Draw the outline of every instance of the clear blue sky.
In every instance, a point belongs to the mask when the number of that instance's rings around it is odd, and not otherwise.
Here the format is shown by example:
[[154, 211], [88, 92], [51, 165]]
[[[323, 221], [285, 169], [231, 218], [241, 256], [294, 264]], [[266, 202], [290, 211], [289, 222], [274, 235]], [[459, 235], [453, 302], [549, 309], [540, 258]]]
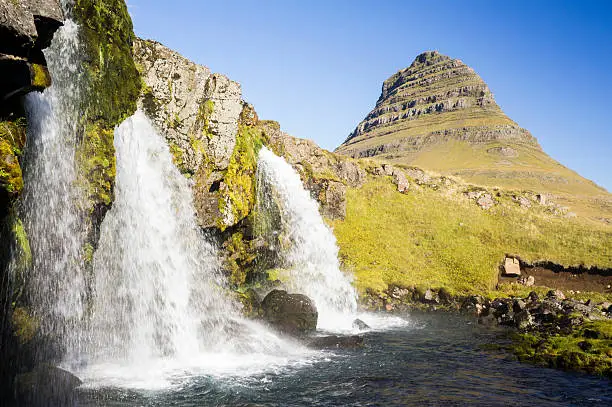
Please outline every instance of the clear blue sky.
[[424, 1], [294, 0], [256, 1], [220, 0], [127, 0], [137, 35], [159, 41], [190, 59], [241, 83], [245, 100], [253, 104], [261, 118], [280, 121], [283, 130], [297, 137], [312, 139], [325, 148], [332, 150], [339, 145], [375, 104], [383, 81], [396, 71], [410, 65], [416, 55], [425, 50], [435, 50], [468, 63], [487, 82], [502, 109], [521, 126], [531, 131], [547, 153], [565, 165], [612, 191], [612, 1]]

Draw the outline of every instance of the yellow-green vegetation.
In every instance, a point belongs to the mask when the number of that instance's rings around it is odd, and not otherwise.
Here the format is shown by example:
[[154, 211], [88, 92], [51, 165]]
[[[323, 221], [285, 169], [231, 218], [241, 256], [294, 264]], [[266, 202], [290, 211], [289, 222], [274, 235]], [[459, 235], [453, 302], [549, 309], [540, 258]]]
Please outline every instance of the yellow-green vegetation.
[[513, 351], [520, 360], [557, 368], [576, 370], [612, 377], [612, 320], [586, 322], [569, 335], [547, 335], [536, 333], [523, 333], [514, 335]]
[[41, 89], [48, 88], [51, 84], [51, 78], [47, 68], [41, 65], [32, 63], [30, 66], [31, 75], [32, 79], [32, 86]]
[[18, 160], [22, 153], [26, 138], [25, 121], [23, 118], [13, 121], [4, 121], [0, 122], [0, 189], [10, 197], [14, 197], [20, 193], [23, 188], [22, 170]]
[[232, 286], [240, 286], [245, 283], [247, 275], [247, 269], [249, 265], [255, 258], [255, 254], [250, 251], [248, 244], [244, 239], [242, 232], [236, 232], [231, 237], [228, 242], [224, 243], [224, 247], [228, 253], [225, 263], [225, 267], [229, 272], [229, 281]]
[[[259, 150], [263, 144], [264, 133], [261, 128], [248, 126], [244, 125], [240, 125], [236, 140], [236, 144], [226, 173], [224, 177], [224, 185], [220, 191], [219, 208], [221, 213], [232, 219], [234, 224], [249, 215], [255, 204], [255, 178], [257, 163], [257, 155]], [[227, 226], [220, 219], [219, 224], [219, 229], [224, 230]]]
[[12, 318], [13, 334], [17, 337], [20, 344], [25, 344], [31, 341], [34, 337], [39, 327], [39, 321], [33, 316], [28, 313], [27, 309], [20, 307], [16, 307], [13, 311]]
[[197, 120], [201, 122], [202, 126], [202, 133], [206, 138], [210, 139], [215, 135], [210, 131], [209, 126], [209, 121], [212, 114], [214, 110], [214, 100], [206, 100], [204, 103], [200, 104], [198, 112]]
[[140, 92], [141, 80], [132, 57], [131, 47], [134, 37], [131, 20], [124, 1], [120, 0], [76, 0], [71, 13], [80, 25], [80, 40], [84, 50], [83, 54], [86, 77], [86, 92], [82, 95], [85, 109], [81, 124], [83, 128], [82, 144], [79, 148], [78, 154], [81, 167], [79, 173], [85, 178], [86, 192], [89, 198], [89, 211], [101, 206], [109, 207], [113, 199], [113, 188], [115, 172], [115, 161], [113, 141], [114, 127], [136, 110], [136, 103]]
[[93, 120], [101, 120], [108, 125], [115, 125], [133, 113], [136, 109], [136, 103], [140, 92], [141, 80], [132, 57], [132, 45], [134, 38], [132, 23], [125, 2], [121, 0], [77, 0], [74, 5], [73, 14], [80, 26], [81, 43], [85, 49], [84, 53], [86, 69], [89, 81], [88, 93], [90, 97], [86, 97], [89, 102], [88, 116]]
[[82, 142], [78, 150], [77, 157], [79, 164], [82, 171], [81, 175], [86, 186], [89, 202], [94, 204], [90, 206], [90, 210], [93, 210], [96, 204], [110, 205], [113, 197], [113, 185], [116, 172], [116, 164], [113, 141], [114, 137], [114, 131], [103, 127], [98, 123], [86, 125]]
[[391, 284], [402, 286], [446, 287], [454, 294], [482, 293], [495, 288], [499, 267], [506, 253], [516, 254], [526, 261], [548, 260], [563, 265], [596, 265], [602, 268], [612, 268], [612, 229], [608, 226], [587, 225], [576, 219], [568, 219], [551, 216], [539, 208], [523, 209], [513, 202], [504, 202], [485, 212], [473, 202], [456, 193], [446, 193], [428, 188], [414, 188], [407, 194], [400, 194], [388, 178], [369, 179], [361, 188], [347, 189], [347, 213], [345, 219], [331, 222], [338, 241], [342, 262], [356, 275], [356, 286], [362, 293], [367, 289], [381, 291]]

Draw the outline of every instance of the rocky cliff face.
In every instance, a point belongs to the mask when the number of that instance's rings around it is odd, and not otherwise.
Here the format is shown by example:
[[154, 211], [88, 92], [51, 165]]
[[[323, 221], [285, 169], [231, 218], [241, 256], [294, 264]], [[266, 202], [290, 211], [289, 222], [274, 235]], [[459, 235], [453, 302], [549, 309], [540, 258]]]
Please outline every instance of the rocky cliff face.
[[487, 84], [468, 66], [458, 59], [452, 59], [433, 50], [419, 55], [409, 67], [394, 74], [383, 83], [381, 94], [374, 108], [336, 151], [354, 157], [371, 157], [391, 163], [415, 165], [445, 174], [459, 176], [467, 181], [492, 186], [503, 186], [566, 193], [600, 194], [604, 192], [591, 182], [564, 167], [544, 153], [533, 136], [506, 116], [497, 104]]
[[33, 90], [40, 90], [50, 85], [50, 79], [42, 50], [49, 46], [54, 33], [62, 24], [64, 17], [58, 0], [20, 0], [18, 1], [5, 1], [0, 4], [0, 73], [4, 79], [0, 83], [0, 115], [6, 116], [18, 109], [18, 96]]

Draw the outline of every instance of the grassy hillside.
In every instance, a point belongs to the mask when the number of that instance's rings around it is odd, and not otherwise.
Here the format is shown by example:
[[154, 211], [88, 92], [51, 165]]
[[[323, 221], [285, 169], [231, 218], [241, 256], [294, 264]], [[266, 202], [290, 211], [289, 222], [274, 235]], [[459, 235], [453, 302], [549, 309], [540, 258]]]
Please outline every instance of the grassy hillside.
[[439, 191], [428, 188], [411, 189], [408, 194], [400, 194], [388, 178], [370, 179], [364, 186], [347, 190], [347, 214], [345, 220], [331, 222], [338, 241], [341, 258], [347, 268], [355, 273], [357, 288], [362, 292], [367, 289], [384, 290], [390, 283], [406, 286], [446, 287], [456, 293], [481, 292], [494, 289], [497, 280], [498, 268], [506, 253], [515, 254], [528, 261], [547, 260], [568, 266], [581, 264], [612, 268], [612, 226], [586, 224], [579, 220], [550, 215], [543, 207], [522, 208], [503, 195], [498, 198], [499, 204], [486, 212], [459, 193]]

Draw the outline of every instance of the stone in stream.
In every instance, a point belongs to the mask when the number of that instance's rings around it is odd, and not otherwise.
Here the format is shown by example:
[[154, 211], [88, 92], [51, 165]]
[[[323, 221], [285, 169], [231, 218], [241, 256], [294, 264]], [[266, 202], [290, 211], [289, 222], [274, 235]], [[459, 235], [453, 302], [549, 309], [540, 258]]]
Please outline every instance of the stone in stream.
[[39, 365], [33, 371], [17, 375], [15, 379], [15, 400], [19, 406], [51, 406], [72, 405], [75, 396], [74, 389], [83, 383], [80, 379], [67, 371], [51, 365]]
[[290, 294], [283, 290], [273, 290], [266, 295], [261, 304], [261, 308], [263, 319], [280, 332], [297, 336], [301, 336], [315, 331], [317, 325], [318, 313], [313, 301], [307, 296], [300, 294]]
[[365, 330], [370, 328], [370, 326], [360, 319], [355, 319], [352, 324], [352, 327], [361, 330]]

